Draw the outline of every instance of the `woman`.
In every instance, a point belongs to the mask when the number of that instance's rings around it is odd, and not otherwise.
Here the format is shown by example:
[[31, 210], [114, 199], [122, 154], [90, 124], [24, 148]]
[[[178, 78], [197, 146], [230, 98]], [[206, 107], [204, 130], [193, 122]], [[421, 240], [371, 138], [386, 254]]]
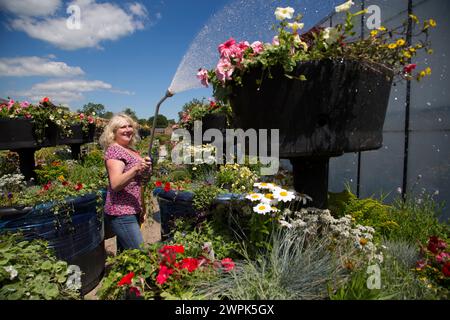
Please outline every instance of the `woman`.
[[144, 179], [148, 178], [151, 172], [151, 162], [149, 157], [143, 159], [133, 147], [136, 142], [139, 138], [137, 131], [138, 126], [136, 122], [128, 116], [124, 114], [118, 114], [111, 119], [105, 128], [103, 133], [100, 139], [100, 143], [105, 150], [105, 162], [108, 174], [109, 182], [106, 199], [105, 210], [105, 223], [110, 226], [112, 230], [117, 237], [117, 245], [118, 251], [129, 249], [138, 249], [143, 242], [143, 238], [140, 229], [140, 223], [142, 223], [144, 218], [144, 214], [142, 214], [141, 184]]

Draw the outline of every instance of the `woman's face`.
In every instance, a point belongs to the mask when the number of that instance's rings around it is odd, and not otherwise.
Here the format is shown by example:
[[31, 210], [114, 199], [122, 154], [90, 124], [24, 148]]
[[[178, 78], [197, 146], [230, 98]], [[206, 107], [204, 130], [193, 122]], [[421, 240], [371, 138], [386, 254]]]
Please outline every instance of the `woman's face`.
[[129, 145], [134, 134], [134, 130], [132, 125], [128, 122], [124, 121], [121, 125], [116, 131], [115, 136], [115, 141], [119, 144], [125, 146]]

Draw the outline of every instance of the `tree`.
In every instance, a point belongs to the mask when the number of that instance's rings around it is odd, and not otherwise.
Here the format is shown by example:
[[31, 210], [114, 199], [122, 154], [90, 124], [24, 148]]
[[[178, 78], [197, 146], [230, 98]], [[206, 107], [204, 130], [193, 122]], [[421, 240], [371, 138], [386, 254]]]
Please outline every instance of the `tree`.
[[126, 109], [122, 111], [125, 114], [129, 116], [134, 120], [137, 122], [138, 120], [136, 113], [130, 108], [126, 108]]
[[[159, 114], [156, 121], [156, 128], [165, 128], [168, 126], [169, 122], [165, 116], [160, 114]], [[150, 125], [151, 126], [153, 125], [154, 117], [155, 116], [153, 116], [149, 118], [148, 122]]]
[[81, 110], [78, 110], [79, 113], [83, 113], [87, 115], [95, 115], [103, 118], [106, 111], [104, 105], [100, 104], [97, 104], [89, 102], [88, 104], [85, 104]]
[[114, 115], [114, 113], [110, 111], [108, 111], [104, 113], [102, 117], [105, 119], [109, 119], [108, 120], [112, 118]]

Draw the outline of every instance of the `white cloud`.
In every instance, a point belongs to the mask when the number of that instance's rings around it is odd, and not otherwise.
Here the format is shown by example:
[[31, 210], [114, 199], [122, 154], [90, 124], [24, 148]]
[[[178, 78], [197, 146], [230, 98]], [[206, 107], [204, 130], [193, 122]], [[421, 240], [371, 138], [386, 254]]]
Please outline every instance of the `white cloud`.
[[144, 28], [144, 22], [148, 19], [147, 10], [142, 4], [136, 3], [129, 6], [127, 11], [114, 4], [108, 3], [96, 3], [95, 0], [75, 0], [69, 4], [78, 5], [80, 8], [81, 29], [67, 28], [67, 22], [68, 16], [56, 17], [50, 17], [42, 19], [24, 16], [16, 18], [11, 21], [12, 28], [27, 33], [30, 37], [42, 40], [50, 43], [62, 49], [69, 50], [92, 47], [101, 48], [100, 43], [109, 40], [113, 41], [133, 33]]
[[61, 104], [70, 105], [70, 102], [78, 101], [84, 99], [84, 93], [96, 91], [107, 91], [113, 93], [120, 94], [133, 95], [134, 93], [113, 88], [111, 84], [98, 80], [71, 80], [70, 79], [61, 81], [55, 80], [51, 80], [33, 85], [28, 91], [16, 92], [13, 96], [25, 97], [30, 101], [35, 102], [39, 101], [44, 97], [49, 97], [55, 104]]
[[28, 76], [41, 76], [62, 77], [83, 75], [84, 71], [79, 67], [72, 67], [63, 62], [52, 61], [49, 59], [55, 59], [55, 55], [49, 55], [48, 58], [44, 58], [35, 56], [10, 58], [0, 58], [0, 76], [15, 76], [19, 77]]
[[61, 0], [0, 0], [0, 8], [7, 11], [20, 16], [38, 16], [51, 15], [59, 8], [61, 4]]

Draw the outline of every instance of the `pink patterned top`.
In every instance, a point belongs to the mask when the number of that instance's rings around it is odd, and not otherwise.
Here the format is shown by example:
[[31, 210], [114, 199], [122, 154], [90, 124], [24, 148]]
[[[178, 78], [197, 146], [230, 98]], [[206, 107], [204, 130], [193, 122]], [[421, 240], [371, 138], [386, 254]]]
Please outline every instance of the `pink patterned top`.
[[[133, 215], [138, 214], [142, 211], [141, 200], [141, 195], [140, 190], [141, 180], [140, 176], [136, 176], [125, 188], [117, 192], [113, 191], [110, 184], [108, 186], [105, 207], [105, 213], [109, 215], [116, 216]], [[119, 160], [125, 163], [124, 173], [126, 172], [139, 163], [141, 160], [137, 155], [133, 156], [122, 147], [118, 145], [113, 144], [106, 149], [104, 160], [114, 159]]]

